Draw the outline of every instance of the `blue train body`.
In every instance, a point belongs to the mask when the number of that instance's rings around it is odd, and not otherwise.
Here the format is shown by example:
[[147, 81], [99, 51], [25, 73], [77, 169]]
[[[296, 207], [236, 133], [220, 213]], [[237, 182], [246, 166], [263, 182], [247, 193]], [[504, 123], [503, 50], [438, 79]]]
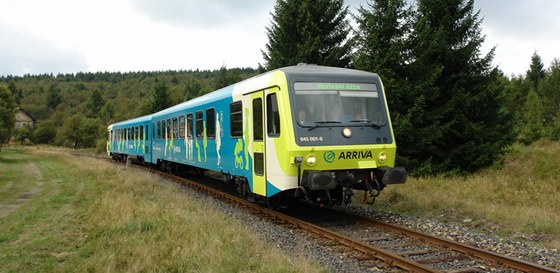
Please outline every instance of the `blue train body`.
[[125, 156], [139, 158], [143, 160], [151, 160], [152, 150], [150, 146], [151, 115], [148, 115], [113, 124], [109, 126], [111, 134], [108, 144], [108, 152], [123, 160]]

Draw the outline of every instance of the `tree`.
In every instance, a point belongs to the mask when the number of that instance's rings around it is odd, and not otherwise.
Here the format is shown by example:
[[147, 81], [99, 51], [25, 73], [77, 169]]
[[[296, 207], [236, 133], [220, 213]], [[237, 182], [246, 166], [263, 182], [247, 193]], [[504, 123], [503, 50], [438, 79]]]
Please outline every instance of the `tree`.
[[531, 62], [529, 70], [527, 72], [527, 78], [532, 84], [533, 89], [534, 88], [535, 92], [539, 93], [539, 84], [541, 80], [545, 77], [545, 74], [544, 65], [541, 58], [537, 53], [535, 50], [531, 58]]
[[155, 79], [154, 94], [150, 101], [150, 113], [155, 113], [172, 106], [172, 102], [169, 95], [169, 89], [165, 83], [166, 82], [162, 81]]
[[543, 107], [540, 99], [538, 95], [535, 90], [531, 90], [527, 96], [526, 103], [524, 108], [522, 120], [519, 137], [519, 141], [524, 144], [528, 145], [539, 139], [543, 136]]
[[101, 109], [98, 116], [102, 121], [102, 122], [107, 123], [114, 117], [115, 113], [115, 111], [113, 103], [110, 101], [109, 101], [105, 103]]
[[64, 145], [65, 144], [69, 144], [75, 149], [85, 147], [95, 147], [95, 141], [99, 138], [100, 124], [98, 120], [86, 118], [82, 113], [78, 113], [69, 118], [65, 120], [63, 125], [61, 129], [58, 133], [59, 143]]
[[[401, 81], [406, 78], [406, 68], [410, 60], [409, 48], [411, 47], [409, 39], [411, 28], [411, 22], [413, 13], [410, 7], [405, 7], [406, 0], [373, 0], [367, 4], [369, 9], [360, 6], [356, 19], [358, 26], [354, 39], [356, 47], [356, 51], [353, 63], [356, 68], [377, 73], [382, 77], [385, 86], [387, 87], [387, 82], [397, 80]], [[386, 88], [391, 91], [394, 88]]]
[[198, 94], [202, 88], [202, 87], [199, 81], [195, 79], [191, 78], [189, 78], [186, 82], [184, 89], [184, 100], [187, 101], [197, 97]]
[[4, 85], [0, 85], [0, 150], [1, 152], [2, 145], [7, 142], [10, 138], [12, 133], [15, 126], [15, 110], [16, 104], [14, 99], [11, 93]]
[[51, 84], [47, 92], [47, 105], [49, 109], [55, 110], [58, 105], [62, 102], [62, 100], [59, 93], [60, 93], [60, 89], [54, 84]]
[[352, 47], [348, 40], [350, 25], [347, 18], [348, 12], [348, 7], [344, 6], [344, 0], [277, 0], [271, 24], [267, 29], [268, 42], [266, 46], [266, 52], [262, 51], [265, 62], [264, 69], [270, 70], [285, 66], [294, 65], [300, 63], [308, 63], [331, 66], [344, 67], [349, 67]]
[[21, 100], [23, 97], [23, 95], [21, 89], [18, 89], [15, 84], [15, 80], [14, 82], [13, 80], [8, 82], [8, 89], [12, 94], [14, 98], [16, 105], [20, 105], [21, 101]]
[[215, 77], [214, 78], [213, 85], [213, 89], [216, 90], [230, 85], [238, 82], [242, 80], [242, 79], [241, 75], [239, 71], [235, 69], [229, 69], [229, 70], [224, 66], [222, 66], [220, 70], [218, 70]]
[[56, 134], [56, 130], [55, 125], [50, 122], [44, 122], [38, 124], [36, 129], [35, 129], [33, 137], [33, 141], [38, 144], [50, 144], [55, 140]]
[[91, 115], [89, 116], [94, 117], [99, 117], [100, 113], [100, 111], [105, 104], [105, 102], [102, 96], [100, 91], [96, 89], [91, 94], [88, 105]]
[[471, 172], [483, 167], [491, 165], [505, 153], [505, 148], [515, 140], [513, 129], [513, 115], [504, 109], [505, 101], [502, 95], [504, 86], [499, 81], [499, 71], [491, 65], [494, 53], [494, 49], [481, 58], [480, 49], [485, 38], [481, 33], [481, 23], [478, 12], [474, 12], [474, 0], [419, 0], [411, 36], [411, 63], [406, 74], [410, 85], [402, 99], [397, 102], [401, 118], [396, 125], [395, 134], [399, 144], [399, 154], [406, 165], [417, 173], [454, 172]]
[[356, 19], [358, 26], [354, 40], [356, 47], [353, 64], [358, 69], [369, 71], [379, 74], [383, 81], [392, 118], [395, 128], [400, 128], [397, 132], [397, 140], [404, 134], [413, 133], [405, 128], [412, 130], [407, 112], [412, 111], [415, 105], [424, 99], [420, 96], [412, 98], [407, 91], [411, 89], [408, 79], [409, 64], [412, 60], [409, 52], [411, 47], [410, 40], [413, 11], [406, 4], [406, 0], [377, 0], [368, 2], [368, 8], [360, 7]]
[[553, 124], [559, 124], [555, 121], [560, 119], [560, 59], [555, 58], [551, 63], [546, 76], [543, 80], [539, 87], [539, 90], [542, 98], [547, 98], [542, 100], [544, 109], [544, 113], [545, 125], [549, 126], [553, 126]]

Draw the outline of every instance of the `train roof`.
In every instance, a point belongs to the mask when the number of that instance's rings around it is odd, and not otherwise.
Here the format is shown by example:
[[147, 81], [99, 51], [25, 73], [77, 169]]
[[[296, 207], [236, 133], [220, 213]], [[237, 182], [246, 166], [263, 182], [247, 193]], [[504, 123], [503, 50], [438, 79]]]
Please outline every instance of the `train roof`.
[[363, 76], [370, 77], [373, 75], [377, 76], [377, 74], [370, 72], [365, 71], [346, 68], [323, 66], [308, 64], [300, 64], [295, 66], [290, 66], [277, 69], [276, 71], [280, 71], [284, 72], [287, 76], [294, 75], [306, 75], [310, 74], [322, 76], [334, 75], [343, 76]]
[[338, 77], [342, 77], [346, 78], [351, 77], [361, 78], [368, 77], [377, 77], [377, 74], [365, 71], [346, 68], [323, 66], [308, 64], [298, 64], [298, 65], [279, 68], [250, 78], [245, 80], [220, 89], [206, 94], [202, 96], [181, 103], [152, 114], [112, 124], [112, 126], [117, 126], [125, 124], [140, 122], [150, 120], [154, 117], [162, 116], [177, 112], [187, 107], [190, 108], [195, 107], [226, 98], [232, 95], [233, 90], [235, 86], [242, 85], [254, 79], [259, 78], [272, 73], [283, 72], [287, 78], [297, 77], [298, 78], [314, 77], [315, 76], [328, 77], [334, 80]]
[[114, 127], [115, 126], [125, 126], [129, 124], [141, 123], [142, 122], [151, 121], [153, 114], [148, 114], [150, 115], [147, 115], [131, 119], [122, 121], [115, 123], [111, 124], [110, 126]]
[[211, 92], [199, 97], [183, 102], [171, 107], [165, 109], [153, 114], [154, 117], [165, 115], [176, 112], [187, 107], [191, 108], [210, 103], [211, 102], [219, 100], [224, 99], [230, 96], [233, 89], [234, 84], [215, 91]]

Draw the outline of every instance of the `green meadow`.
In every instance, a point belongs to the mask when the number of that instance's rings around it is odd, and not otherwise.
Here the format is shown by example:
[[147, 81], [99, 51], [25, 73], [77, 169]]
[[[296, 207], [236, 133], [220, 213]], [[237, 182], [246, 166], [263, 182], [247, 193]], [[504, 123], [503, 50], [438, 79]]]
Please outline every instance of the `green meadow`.
[[159, 182], [156, 177], [133, 169], [99, 160], [72, 156], [61, 150], [41, 147], [21, 150], [2, 149], [0, 158], [0, 272], [325, 272], [311, 261], [289, 257], [245, 228], [242, 224], [226, 216], [180, 191], [172, 184]]

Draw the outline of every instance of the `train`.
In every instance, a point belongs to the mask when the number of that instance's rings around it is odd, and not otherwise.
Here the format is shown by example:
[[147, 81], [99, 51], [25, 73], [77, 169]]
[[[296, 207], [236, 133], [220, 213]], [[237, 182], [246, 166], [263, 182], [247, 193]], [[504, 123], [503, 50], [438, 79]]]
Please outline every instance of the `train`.
[[325, 206], [350, 203], [356, 191], [364, 191], [364, 202], [372, 203], [386, 185], [406, 183], [406, 170], [402, 167], [395, 166], [396, 144], [382, 81], [377, 74], [353, 69], [304, 64], [285, 67], [264, 73], [152, 114], [115, 123], [108, 126], [107, 154], [118, 162], [131, 159], [168, 171], [183, 175], [200, 175], [208, 171], [220, 174], [224, 181], [233, 185], [243, 197], [275, 207], [287, 205], [292, 200], [303, 199]]

